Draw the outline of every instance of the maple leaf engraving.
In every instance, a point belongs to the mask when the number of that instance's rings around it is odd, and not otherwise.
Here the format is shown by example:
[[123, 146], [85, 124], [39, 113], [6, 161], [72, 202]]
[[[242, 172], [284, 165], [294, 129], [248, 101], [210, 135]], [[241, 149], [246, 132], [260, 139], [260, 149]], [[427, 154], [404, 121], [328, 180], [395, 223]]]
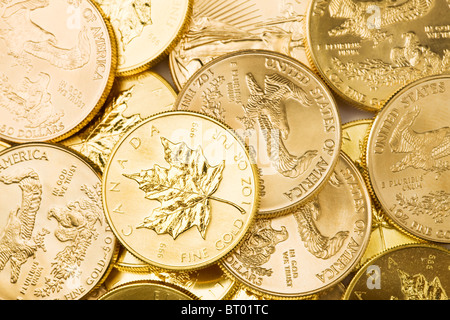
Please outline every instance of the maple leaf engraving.
[[214, 200], [231, 205], [244, 214], [244, 209], [229, 201], [212, 196], [217, 190], [222, 179], [223, 171], [225, 167], [225, 160], [216, 166], [210, 166], [200, 146], [195, 150], [189, 148], [184, 142], [174, 143], [165, 138], [161, 138], [161, 142], [164, 148], [165, 161], [171, 165], [168, 169], [155, 164], [152, 169], [143, 170], [139, 173], [131, 174], [122, 174], [126, 177], [135, 180], [139, 185], [139, 189], [145, 192], [145, 199], [160, 201], [160, 207], [153, 210], [152, 214], [146, 218], [138, 227], [152, 229], [159, 234], [169, 233], [175, 240], [182, 233], [195, 225], [204, 240], [211, 216], [210, 200]]

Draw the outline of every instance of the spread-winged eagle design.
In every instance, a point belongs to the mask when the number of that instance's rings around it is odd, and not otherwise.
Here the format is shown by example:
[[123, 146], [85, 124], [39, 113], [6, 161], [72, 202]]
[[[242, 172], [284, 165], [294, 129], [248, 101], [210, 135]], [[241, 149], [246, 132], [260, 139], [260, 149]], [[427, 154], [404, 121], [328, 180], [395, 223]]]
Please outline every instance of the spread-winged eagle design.
[[292, 98], [297, 101], [304, 107], [312, 107], [313, 101], [302, 88], [298, 86], [289, 80], [277, 74], [266, 75], [264, 81], [264, 90], [260, 87], [251, 73], [246, 74], [247, 85], [250, 92], [247, 105], [243, 105], [245, 115], [239, 119], [244, 123], [246, 129], [255, 129], [255, 123], [259, 124], [261, 131], [265, 138], [267, 147], [267, 153], [272, 164], [276, 169], [280, 173], [287, 177], [294, 178], [305, 172], [312, 161], [317, 154], [317, 150], [308, 150], [301, 156], [297, 156], [290, 153], [284, 142], [288, 137], [290, 131], [285, 101]]
[[450, 155], [450, 127], [444, 127], [434, 130], [419, 132], [412, 128], [421, 110], [417, 105], [412, 110], [406, 113], [401, 119], [395, 127], [389, 142], [392, 152], [397, 153], [403, 153], [407, 154], [390, 168], [394, 172], [398, 172], [410, 168], [421, 169], [430, 172], [435, 172], [439, 175], [443, 172], [450, 169], [450, 164], [442, 158]]
[[317, 227], [316, 222], [320, 215], [320, 204], [319, 200], [316, 196], [315, 198], [298, 209], [294, 215], [298, 225], [298, 231], [303, 242], [307, 250], [312, 254], [318, 258], [327, 259], [335, 255], [341, 248], [349, 233], [348, 231], [339, 231], [334, 236], [330, 237], [323, 235]]
[[39, 177], [35, 171], [31, 169], [26, 169], [18, 174], [12, 176], [0, 175], [0, 181], [7, 185], [17, 183], [22, 191], [22, 203], [20, 207], [11, 211], [5, 228], [0, 236], [0, 271], [3, 271], [9, 260], [11, 268], [11, 283], [16, 283], [19, 277], [22, 265], [27, 262], [30, 257], [34, 257], [38, 248], [45, 250], [43, 243], [43, 239], [44, 233], [40, 233], [35, 237], [33, 237], [36, 215], [41, 205], [42, 187]]
[[66, 70], [72, 70], [80, 68], [87, 64], [90, 58], [91, 50], [88, 35], [88, 29], [84, 28], [79, 32], [77, 44], [70, 48], [64, 48], [58, 45], [58, 39], [54, 34], [42, 28], [32, 20], [31, 12], [49, 6], [49, 0], [24, 0], [13, 4], [6, 8], [0, 18], [0, 39], [4, 40], [9, 54], [23, 64], [30, 65], [29, 59], [30, 55], [48, 62], [54, 66]]
[[[435, 0], [409, 0], [398, 3], [392, 2], [392, 4], [387, 3], [383, 5], [379, 2], [368, 2], [349, 0], [331, 0], [329, 6], [329, 13], [332, 18], [346, 19], [341, 25], [329, 31], [329, 35], [333, 37], [335, 36], [352, 35], [361, 37], [364, 40], [372, 40], [375, 46], [382, 41], [389, 39], [392, 35], [379, 29], [401, 22], [407, 22], [415, 20], [427, 14], [430, 10]], [[378, 24], [370, 23], [369, 18], [373, 17], [373, 13], [379, 13], [377, 17]]]

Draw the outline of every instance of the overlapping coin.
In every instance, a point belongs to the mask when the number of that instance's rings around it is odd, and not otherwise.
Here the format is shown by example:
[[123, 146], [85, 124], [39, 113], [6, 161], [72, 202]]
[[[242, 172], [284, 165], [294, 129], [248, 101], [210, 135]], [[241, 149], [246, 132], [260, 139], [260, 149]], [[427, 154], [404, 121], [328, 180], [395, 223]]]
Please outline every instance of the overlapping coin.
[[329, 178], [338, 160], [341, 143], [340, 115], [333, 97], [328, 89], [312, 71], [302, 64], [288, 56], [264, 50], [246, 50], [221, 56], [208, 64], [191, 77], [178, 95], [174, 108], [178, 110], [193, 110], [216, 118], [230, 125], [248, 144], [261, 173], [263, 189], [259, 214], [265, 216], [286, 213], [317, 193]]
[[96, 5], [91, 1], [56, 0], [42, 1], [26, 0], [20, 2], [3, 1], [0, 8], [0, 137], [5, 140], [20, 143], [42, 141], [57, 141], [69, 136], [79, 130], [91, 120], [106, 100], [114, 80], [116, 65], [116, 47], [114, 34], [110, 25]]
[[189, 27], [178, 44], [170, 53], [170, 70], [175, 84], [178, 89], [182, 88], [193, 74], [213, 59], [225, 54], [246, 49], [265, 49], [289, 55], [305, 64], [309, 65], [304, 46], [304, 19], [309, 1], [263, 0], [229, 0], [217, 2], [208, 0], [193, 0], [193, 16]]
[[117, 241], [105, 218], [101, 197], [101, 177], [83, 158], [71, 151], [57, 145], [42, 143], [30, 143], [9, 148], [0, 152], [0, 202], [4, 211], [0, 216], [0, 298], [6, 300], [24, 299], [29, 300], [48, 299], [73, 300], [82, 298], [103, 281], [109, 272], [117, 253]]
[[135, 0], [131, 1], [115, 0], [92, 0], [97, 2], [105, 13], [112, 25], [116, 35], [118, 46], [118, 66], [117, 70], [118, 76], [129, 76], [143, 71], [148, 69], [156, 64], [166, 57], [173, 47], [177, 44], [191, 20], [192, 6], [192, 0]]
[[342, 153], [337, 166], [323, 190], [309, 202], [289, 214], [269, 219], [261, 218], [256, 220], [241, 245], [221, 263], [225, 271], [238, 280], [252, 292], [274, 299], [288, 299], [309, 297], [340, 283], [353, 269], [359, 261], [367, 246], [370, 234], [372, 217], [370, 196], [362, 176], [356, 167], [346, 155]]
[[258, 209], [259, 199], [259, 178], [256, 166], [242, 141], [225, 125], [212, 118], [197, 113], [180, 111], [169, 111], [150, 117], [131, 129], [116, 145], [108, 161], [103, 178], [103, 198], [108, 220], [115, 234], [126, 249], [141, 260], [160, 268], [178, 271], [204, 268], [223, 258], [241, 241], [253, 220]]
[[306, 25], [307, 49], [313, 66], [335, 92], [353, 105], [368, 111], [377, 112], [395, 92], [407, 84], [424, 77], [450, 72], [450, 56], [449, 21], [450, 7], [445, 0], [364, 1], [356, 0], [312, 0], [307, 14]]
[[359, 271], [351, 281], [344, 295], [344, 300], [448, 300], [450, 287], [450, 251], [439, 246], [435, 246], [427, 244], [412, 244], [392, 248], [381, 253], [366, 263], [364, 267]]
[[450, 135], [450, 77], [445, 75], [426, 77], [407, 86], [391, 99], [375, 119], [368, 136], [366, 154], [364, 158], [367, 165], [368, 183], [390, 220], [402, 230], [417, 238], [442, 243], [450, 243], [449, 183]]
[[144, 119], [156, 113], [171, 110], [177, 94], [167, 81], [157, 74], [151, 71], [145, 71], [133, 76], [123, 77], [117, 79], [113, 88], [110, 98], [98, 116], [81, 131], [60, 143], [71, 148], [81, 153], [87, 157], [102, 171], [103, 171], [114, 146], [129, 129], [136, 125]]

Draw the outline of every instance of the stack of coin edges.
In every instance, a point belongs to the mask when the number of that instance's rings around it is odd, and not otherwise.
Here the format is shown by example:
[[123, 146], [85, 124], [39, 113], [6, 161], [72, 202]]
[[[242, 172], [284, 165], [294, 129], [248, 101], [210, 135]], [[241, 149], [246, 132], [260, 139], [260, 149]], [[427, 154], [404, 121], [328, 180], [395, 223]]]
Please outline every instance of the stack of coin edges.
[[[445, 0], [407, 0], [400, 3], [347, 0], [318, 1], [206, 0], [83, 0], [13, 1], [0, 2], [0, 200], [4, 213], [0, 218], [0, 299], [183, 300], [394, 300], [447, 300], [450, 289], [450, 163], [450, 39], [450, 4]], [[355, 120], [343, 122], [342, 108], [358, 113]], [[173, 85], [163, 77], [162, 69], [169, 71]]]

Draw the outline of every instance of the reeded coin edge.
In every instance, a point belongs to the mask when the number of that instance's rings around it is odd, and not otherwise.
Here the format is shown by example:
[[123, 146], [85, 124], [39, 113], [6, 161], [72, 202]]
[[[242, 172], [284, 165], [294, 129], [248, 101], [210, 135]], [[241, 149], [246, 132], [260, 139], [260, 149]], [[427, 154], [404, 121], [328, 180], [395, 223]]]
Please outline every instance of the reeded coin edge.
[[423, 248], [436, 249], [445, 253], [450, 256], [450, 250], [436, 244], [432, 243], [416, 243], [412, 244], [405, 244], [392, 247], [381, 252], [376, 255], [369, 260], [362, 266], [351, 280], [347, 287], [347, 288], [341, 300], [348, 300], [353, 290], [356, 283], [365, 272], [368, 266], [373, 265], [375, 261], [383, 256], [399, 250], [414, 248]]
[[[99, 183], [101, 184], [102, 179], [100, 170], [89, 158], [78, 152], [66, 146], [50, 142], [27, 142], [25, 143], [13, 145], [6, 149], [0, 151], [0, 156], [11, 151], [15, 149], [20, 149], [23, 147], [32, 147], [32, 146], [53, 148], [61, 151], [66, 152], [73, 156], [85, 164], [99, 179]], [[91, 293], [101, 287], [108, 277], [110, 273], [113, 269], [115, 263], [119, 255], [119, 243], [116, 236], [114, 239], [113, 252], [109, 261], [108, 266], [105, 270], [103, 274], [98, 279], [95, 285], [91, 288], [83, 295], [77, 298], [82, 299], [86, 297]], [[108, 222], [103, 204], [102, 202], [104, 216], [103, 214], [104, 220], [105, 221], [111, 229], [112, 229]]]
[[368, 129], [365, 136], [363, 144], [364, 145], [362, 159], [362, 164], [365, 169], [363, 175], [366, 181], [367, 186], [377, 208], [382, 210], [383, 215], [389, 223], [401, 232], [419, 242], [432, 242], [440, 244], [450, 244], [450, 241], [440, 241], [419, 235], [415, 234], [412, 230], [410, 230], [393, 219], [383, 205], [376, 194], [374, 186], [373, 186], [368, 165], [370, 162], [370, 156], [368, 152], [369, 142], [374, 134], [374, 129], [380, 118], [383, 110], [387, 109], [394, 99], [403, 92], [408, 90], [424, 82], [431, 80], [443, 78], [450, 80], [450, 73], [443, 73], [445, 74], [434, 75], [422, 78], [406, 85], [401, 88], [392, 95], [380, 111], [374, 116], [374, 120]]
[[339, 275], [338, 277], [328, 284], [318, 289], [303, 293], [289, 294], [282, 294], [254, 287], [250, 284], [241, 280], [235, 273], [228, 268], [224, 259], [218, 264], [230, 278], [236, 279], [242, 286], [242, 287], [255, 294], [269, 299], [282, 300], [295, 300], [316, 299], [320, 293], [333, 287], [344, 280], [349, 275], [356, 270], [358, 265], [366, 250], [370, 239], [372, 222], [372, 203], [369, 191], [365, 184], [364, 178], [362, 174], [355, 165], [349, 156], [342, 151], [340, 152], [341, 158], [344, 158], [348, 165], [352, 167], [359, 183], [363, 186], [362, 190], [365, 196], [367, 203], [368, 210], [367, 217], [367, 231], [361, 245], [361, 248], [353, 262], [347, 270]]
[[136, 66], [124, 69], [120, 69], [119, 66], [117, 72], [117, 77], [124, 77], [128, 76], [135, 75], [141, 72], [149, 69], [153, 67], [165, 59], [176, 46], [180, 41], [184, 35], [188, 30], [192, 17], [193, 10], [194, 0], [187, 0], [188, 2], [186, 10], [185, 17], [181, 24], [180, 28], [169, 44], [153, 57], [150, 58], [146, 61]]
[[152, 280], [137, 280], [133, 281], [125, 282], [113, 288], [98, 298], [98, 300], [106, 300], [110, 296], [118, 291], [122, 290], [123, 288], [148, 284], [154, 285], [162, 287], [167, 287], [175, 290], [193, 300], [199, 300], [201, 299], [188, 290], [185, 289], [180, 286], [170, 283], [162, 281]]
[[[173, 106], [173, 110], [178, 111], [184, 111], [184, 109], [179, 109], [183, 94], [188, 90], [190, 85], [195, 81], [196, 77], [203, 73], [205, 69], [207, 69], [219, 62], [235, 56], [248, 55], [252, 55], [252, 54], [264, 56], [265, 55], [274, 56], [279, 59], [284, 59], [300, 68], [304, 72], [314, 79], [324, 92], [329, 96], [331, 104], [333, 107], [339, 126], [337, 138], [339, 145], [336, 146], [336, 154], [329, 166], [329, 170], [323, 177], [321, 183], [317, 184], [314, 190], [310, 192], [308, 196], [303, 199], [299, 200], [294, 203], [281, 208], [269, 210], [260, 210], [258, 213], [258, 218], [272, 218], [289, 214], [296, 210], [310, 200], [322, 190], [329, 178], [330, 178], [339, 159], [342, 143], [341, 115], [335, 98], [332, 93], [322, 79], [303, 63], [291, 57], [281, 53], [262, 49], [244, 49], [224, 54], [211, 61], [206, 64], [192, 75], [178, 94]], [[222, 123], [222, 121], [208, 115], [208, 117], [212, 118]], [[262, 189], [264, 186], [263, 182], [261, 187]], [[196, 113], [203, 114], [201, 112]]]
[[156, 270], [171, 272], [178, 271], [188, 272], [203, 269], [217, 263], [228, 256], [234, 248], [241, 244], [245, 237], [246, 233], [254, 222], [258, 213], [260, 202], [260, 196], [261, 188], [259, 171], [255, 162], [249, 151], [248, 147], [243, 141], [235, 132], [235, 130], [230, 127], [225, 123], [217, 119], [195, 111], [186, 111], [170, 110], [156, 113], [144, 119], [139, 123], [128, 130], [115, 145], [107, 162], [102, 179], [102, 191], [105, 190], [106, 177], [114, 155], [120, 146], [130, 133], [141, 125], [154, 119], [164, 116], [168, 116], [176, 114], [182, 114], [195, 115], [217, 123], [233, 135], [239, 143], [240, 142], [250, 160], [252, 170], [255, 181], [255, 204], [253, 210], [250, 214], [251, 216], [248, 221], [246, 231], [242, 233], [240, 238], [233, 247], [229, 248], [225, 254], [205, 263], [193, 266], [184, 266], [175, 268], [146, 259], [125, 243], [121, 239], [118, 235], [118, 231], [114, 228], [108, 211], [106, 205], [105, 192], [102, 192], [102, 201], [106, 216], [111, 229], [119, 242], [125, 249], [136, 258], [148, 264]]

